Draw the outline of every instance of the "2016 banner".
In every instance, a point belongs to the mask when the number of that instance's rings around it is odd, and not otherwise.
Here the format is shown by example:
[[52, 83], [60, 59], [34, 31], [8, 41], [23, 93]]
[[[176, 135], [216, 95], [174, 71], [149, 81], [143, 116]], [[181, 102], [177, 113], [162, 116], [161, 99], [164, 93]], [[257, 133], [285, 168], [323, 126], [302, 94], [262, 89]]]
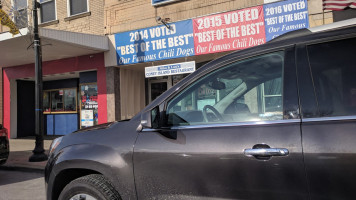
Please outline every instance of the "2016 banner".
[[228, 51], [247, 48], [266, 43], [263, 10], [263, 6], [258, 6], [239, 10], [193, 19], [194, 40], [195, 48], [195, 54], [197, 55]]
[[194, 54], [194, 43], [192, 25], [192, 21], [189, 20], [178, 22], [169, 24], [169, 28], [164, 25], [137, 30], [115, 34], [115, 39], [118, 65], [122, 65], [169, 59], [196, 55]]
[[307, 4], [307, 0], [288, 0], [290, 1], [285, 1], [269, 4], [264, 5], [264, 13], [266, 33], [266, 40], [268, 41], [281, 35], [288, 32], [295, 30], [309, 27], [309, 21]]

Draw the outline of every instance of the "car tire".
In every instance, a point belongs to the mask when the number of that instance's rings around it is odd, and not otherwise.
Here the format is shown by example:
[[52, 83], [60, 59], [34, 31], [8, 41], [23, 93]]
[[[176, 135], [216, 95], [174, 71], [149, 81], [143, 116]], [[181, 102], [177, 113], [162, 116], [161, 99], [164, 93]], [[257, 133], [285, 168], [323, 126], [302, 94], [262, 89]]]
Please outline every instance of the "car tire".
[[67, 185], [65, 187], [60, 194], [59, 200], [86, 200], [121, 200], [118, 192], [114, 188], [110, 182], [103, 176], [98, 174], [91, 174], [74, 180]]

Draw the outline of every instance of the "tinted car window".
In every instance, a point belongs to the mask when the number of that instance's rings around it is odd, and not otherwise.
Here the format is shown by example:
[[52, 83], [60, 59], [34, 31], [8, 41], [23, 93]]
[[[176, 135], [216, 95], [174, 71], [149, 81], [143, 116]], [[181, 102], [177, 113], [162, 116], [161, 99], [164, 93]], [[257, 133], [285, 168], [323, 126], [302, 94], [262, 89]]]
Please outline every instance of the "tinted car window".
[[307, 46], [309, 60], [313, 79], [318, 106], [319, 114], [320, 117], [329, 116], [335, 116], [356, 115], [356, 63], [354, 59], [356, 52], [356, 38], [348, 39]]
[[206, 75], [194, 83], [170, 101], [168, 103], [166, 112], [168, 119], [168, 125], [192, 125], [212, 123], [221, 123], [269, 120], [278, 120], [283, 118], [283, 102], [282, 97], [283, 85], [282, 76], [284, 61], [284, 52], [282, 51], [253, 57], [233, 63], [214, 71]]

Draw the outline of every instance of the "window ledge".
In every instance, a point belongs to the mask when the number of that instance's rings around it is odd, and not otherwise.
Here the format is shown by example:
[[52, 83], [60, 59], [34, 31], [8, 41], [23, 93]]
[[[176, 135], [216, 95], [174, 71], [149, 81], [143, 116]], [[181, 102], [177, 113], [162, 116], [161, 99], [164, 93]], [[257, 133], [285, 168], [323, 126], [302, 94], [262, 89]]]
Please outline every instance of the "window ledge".
[[53, 111], [49, 112], [43, 112], [43, 114], [53, 115], [54, 114], [78, 114], [78, 112], [76, 111]]
[[71, 16], [64, 18], [64, 21], [68, 21], [84, 17], [92, 15], [91, 14], [90, 10], [89, 12], [82, 13]]
[[39, 27], [42, 27], [52, 25], [60, 23], [59, 22], [59, 20], [53, 20], [51, 21], [50, 21], [39, 24]]

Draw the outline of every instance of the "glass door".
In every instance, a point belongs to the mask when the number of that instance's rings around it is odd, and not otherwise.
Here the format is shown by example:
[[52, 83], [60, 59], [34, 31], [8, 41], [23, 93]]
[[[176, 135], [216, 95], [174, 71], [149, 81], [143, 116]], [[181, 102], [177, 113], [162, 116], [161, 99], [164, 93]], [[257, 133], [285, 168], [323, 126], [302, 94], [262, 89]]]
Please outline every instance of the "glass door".
[[156, 99], [159, 96], [167, 90], [172, 87], [172, 81], [171, 77], [167, 77], [167, 78], [158, 79], [154, 80], [150, 80], [148, 81], [148, 85], [149, 103]]
[[81, 84], [80, 87], [80, 115], [81, 121], [80, 126], [81, 128], [88, 127], [96, 125], [98, 125], [98, 97], [97, 84], [95, 83], [87, 83], [85, 84]]

